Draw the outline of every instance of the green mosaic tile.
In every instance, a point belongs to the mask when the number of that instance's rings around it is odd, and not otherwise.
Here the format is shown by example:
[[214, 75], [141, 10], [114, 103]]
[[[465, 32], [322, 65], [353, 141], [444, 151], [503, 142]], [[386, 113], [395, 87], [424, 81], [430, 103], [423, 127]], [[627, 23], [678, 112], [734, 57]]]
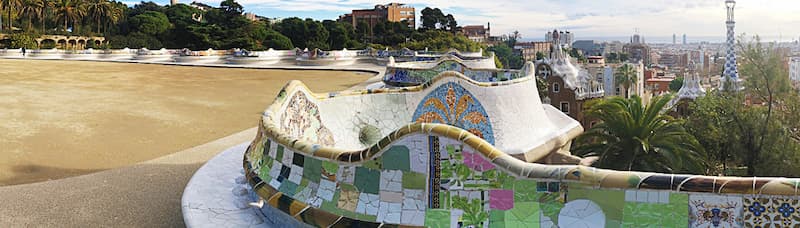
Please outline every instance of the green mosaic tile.
[[366, 168], [377, 170], [381, 170], [381, 162], [379, 159], [375, 159], [373, 160], [365, 161], [362, 166]]
[[540, 210], [539, 203], [535, 202], [515, 202], [514, 207], [510, 210], [506, 211], [506, 222], [511, 223], [523, 225], [522, 227], [538, 227], [539, 223], [540, 217], [539, 218]]
[[403, 172], [402, 183], [402, 187], [408, 189], [425, 189], [426, 185], [426, 176], [427, 175], [413, 172]]
[[340, 191], [337, 190], [334, 194], [331, 201], [329, 201], [323, 200], [323, 202], [320, 207], [321, 208], [324, 210], [329, 211], [339, 210], [339, 208], [337, 208], [337, 206], [340, 196]]
[[543, 216], [550, 218], [553, 223], [557, 225], [558, 219], [558, 215], [560, 211], [564, 206], [564, 204], [559, 202], [551, 201], [546, 201], [550, 203], [541, 203], [541, 200], [539, 205], [542, 212]]
[[378, 194], [380, 185], [380, 171], [366, 168], [364, 167], [356, 167], [355, 177], [354, 184], [357, 189], [361, 192], [369, 193], [374, 194]]
[[441, 172], [441, 179], [449, 179], [454, 177], [453, 171], [452, 170], [453, 164], [448, 160], [446, 160], [441, 162], [442, 171]]
[[436, 209], [427, 209], [425, 216], [425, 221], [424, 226], [432, 228], [449, 228], [451, 223], [450, 219], [450, 210]]
[[500, 223], [505, 221], [505, 211], [501, 210], [491, 210], [490, 209], [489, 214], [490, 227], [497, 227], [492, 225], [495, 223]]
[[304, 180], [308, 180], [315, 183], [319, 183], [321, 176], [322, 161], [310, 157], [306, 157], [304, 160], [303, 175]]
[[[262, 179], [269, 177], [270, 167], [268, 166], [262, 166], [260, 168], [258, 176]], [[271, 159], [267, 159], [270, 161], [271, 161]]]
[[354, 213], [355, 215], [355, 217], [353, 217], [363, 221], [369, 221], [373, 222], [377, 220], [377, 216], [365, 214], [358, 213]]
[[269, 168], [271, 168], [274, 163], [274, 159], [270, 159], [272, 158], [264, 160], [265, 166]]
[[296, 194], [297, 195], [307, 187], [301, 184], [296, 187], [295, 192], [292, 196], [294, 198], [296, 198]]
[[513, 180], [513, 186], [515, 202], [537, 202], [541, 194], [537, 194], [537, 184], [535, 181], [525, 180]]
[[[329, 178], [326, 179], [332, 180], [334, 179], [337, 172], [339, 168], [339, 164], [328, 161], [322, 161], [322, 163], [321, 165], [324, 170], [324, 172], [320, 172], [324, 174]], [[332, 178], [329, 177], [334, 177]]]
[[295, 194], [297, 189], [298, 185], [290, 181], [283, 181], [278, 190], [281, 192], [285, 193], [287, 195], [291, 196]]
[[569, 187], [569, 194], [567, 194], [567, 202], [579, 199], [588, 199], [595, 203], [600, 207], [601, 207], [606, 217], [606, 227], [620, 227], [623, 219], [623, 211], [625, 203], [624, 192], [625, 191], [593, 189], [578, 185], [570, 184]]
[[381, 156], [381, 160], [390, 162], [382, 162], [383, 166], [383, 169], [388, 170], [395, 170], [410, 171], [410, 162], [409, 149], [405, 146], [392, 146]]
[[[308, 186], [309, 182], [309, 180], [305, 178], [303, 178], [302, 177], [301, 182], [299, 186], [306, 187], [304, 186]], [[298, 191], [300, 191], [299, 189]]]
[[281, 161], [283, 159], [284, 147], [282, 145], [278, 145], [277, 147], [276, 158], [275, 160]]
[[345, 183], [339, 183], [339, 188], [338, 190], [356, 191], [357, 191], [356, 187], [354, 185]]
[[437, 194], [439, 194], [440, 204], [440, 209], [449, 209], [450, 207], [450, 200], [449, 195], [450, 197], [450, 192], [448, 191], [441, 191]]

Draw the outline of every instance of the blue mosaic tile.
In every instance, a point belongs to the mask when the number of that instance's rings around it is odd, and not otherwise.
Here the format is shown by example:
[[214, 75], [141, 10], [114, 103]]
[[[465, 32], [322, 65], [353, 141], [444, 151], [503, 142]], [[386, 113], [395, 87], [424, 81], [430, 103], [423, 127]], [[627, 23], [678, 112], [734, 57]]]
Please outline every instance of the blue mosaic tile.
[[[492, 128], [490, 118], [477, 98], [459, 84], [453, 82], [449, 82], [440, 86], [426, 96], [417, 107], [414, 113], [412, 121], [429, 123], [438, 123], [447, 124], [464, 129], [482, 138], [494, 146], [495, 141]], [[465, 107], [462, 111], [460, 107]]]

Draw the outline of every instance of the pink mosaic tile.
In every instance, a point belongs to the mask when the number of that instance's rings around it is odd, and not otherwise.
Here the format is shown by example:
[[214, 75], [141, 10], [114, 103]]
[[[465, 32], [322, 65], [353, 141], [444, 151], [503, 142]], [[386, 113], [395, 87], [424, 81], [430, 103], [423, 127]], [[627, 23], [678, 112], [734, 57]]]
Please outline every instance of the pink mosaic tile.
[[490, 202], [489, 203], [491, 209], [504, 210], [508, 210], [513, 209], [514, 205], [514, 194], [513, 190], [490, 190], [489, 193]]

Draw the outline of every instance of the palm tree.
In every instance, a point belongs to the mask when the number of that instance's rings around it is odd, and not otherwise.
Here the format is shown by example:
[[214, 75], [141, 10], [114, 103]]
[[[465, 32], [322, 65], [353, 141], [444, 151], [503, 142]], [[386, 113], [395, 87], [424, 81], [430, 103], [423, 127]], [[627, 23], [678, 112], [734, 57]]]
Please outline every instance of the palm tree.
[[56, 15], [59, 19], [63, 21], [64, 25], [64, 31], [67, 31], [68, 26], [71, 21], [73, 24], [80, 19], [85, 13], [85, 8], [84, 8], [81, 0], [56, 0], [54, 3]]
[[111, 17], [113, 7], [109, 1], [105, 0], [89, 0], [86, 6], [86, 12], [93, 17], [91, 18], [96, 19], [97, 33], [100, 33], [101, 25], [101, 19], [107, 18]]
[[44, 9], [43, 3], [44, 4], [43, 0], [22, 0], [21, 8], [20, 11], [23, 15], [27, 15], [28, 17], [28, 21], [27, 32], [30, 32], [33, 28], [33, 17], [41, 15], [40, 11]]
[[14, 7], [20, 6], [22, 2], [22, 0], [2, 0], [1, 2], [7, 12], [8, 26], [9, 30], [13, 30], [13, 24], [12, 13], [16, 12]]
[[600, 156], [594, 166], [619, 170], [629, 170], [663, 172], [669, 173], [690, 171], [696, 173], [702, 173], [703, 168], [702, 149], [696, 139], [683, 128], [682, 122], [664, 113], [666, 104], [673, 98], [669, 95], [653, 97], [649, 105], [644, 106], [640, 97], [634, 96], [629, 99], [615, 97], [602, 101], [590, 109], [588, 116], [603, 121], [587, 131], [576, 139], [576, 153], [585, 156]]
[[624, 94], [625, 98], [630, 98], [629, 92], [631, 85], [635, 85], [638, 82], [637, 71], [632, 65], [628, 64], [624, 64], [624, 65], [620, 67], [617, 71], [615, 75], [615, 81], [617, 86], [621, 86], [625, 89]]
[[42, 2], [41, 7], [42, 7], [37, 16], [41, 23], [42, 33], [46, 34], [46, 26], [45, 22], [48, 15], [48, 8], [53, 8], [54, 4], [52, 0], [41, 0]]
[[[110, 11], [109, 12], [109, 16], [106, 25], [111, 24], [109, 25], [113, 25], [120, 21], [123, 17], [124, 12], [123, 8], [116, 5], [111, 5]], [[105, 33], [106, 32], [108, 32], [108, 26], [104, 26]]]

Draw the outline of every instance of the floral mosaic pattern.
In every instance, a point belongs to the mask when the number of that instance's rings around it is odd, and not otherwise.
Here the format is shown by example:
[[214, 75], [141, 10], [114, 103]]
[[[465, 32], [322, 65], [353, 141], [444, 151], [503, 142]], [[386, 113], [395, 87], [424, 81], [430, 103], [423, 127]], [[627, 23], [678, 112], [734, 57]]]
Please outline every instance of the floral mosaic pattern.
[[332, 133], [328, 128], [323, 125], [319, 112], [319, 107], [314, 103], [308, 99], [304, 92], [297, 91], [290, 99], [281, 119], [281, 130], [285, 132], [290, 136], [298, 139], [313, 142], [325, 146], [334, 146], [334, 138]]
[[457, 83], [449, 82], [440, 86], [427, 95], [417, 107], [412, 121], [423, 123], [436, 123], [447, 124], [464, 129], [482, 138], [491, 144], [494, 144], [494, 137], [493, 132], [488, 115], [478, 100], [468, 91]]
[[460, 73], [473, 80], [481, 82], [493, 82], [511, 80], [523, 77], [524, 76], [521, 72], [504, 70], [487, 70], [489, 69], [475, 70], [471, 69], [456, 61], [443, 61], [436, 66], [430, 69], [415, 69], [393, 68], [388, 69], [383, 78], [384, 83], [396, 86], [408, 86], [424, 84], [437, 76], [442, 72], [449, 71], [455, 71]]
[[690, 215], [689, 220], [689, 227], [705, 228], [707, 227], [711, 228], [722, 227], [728, 228], [735, 227], [742, 227], [743, 219], [742, 220], [743, 206], [742, 197], [699, 194], [693, 194], [689, 196], [689, 211]]
[[744, 200], [744, 223], [746, 227], [800, 227], [800, 211], [800, 200], [780, 197], [766, 197], [762, 198], [750, 197], [746, 197]]

